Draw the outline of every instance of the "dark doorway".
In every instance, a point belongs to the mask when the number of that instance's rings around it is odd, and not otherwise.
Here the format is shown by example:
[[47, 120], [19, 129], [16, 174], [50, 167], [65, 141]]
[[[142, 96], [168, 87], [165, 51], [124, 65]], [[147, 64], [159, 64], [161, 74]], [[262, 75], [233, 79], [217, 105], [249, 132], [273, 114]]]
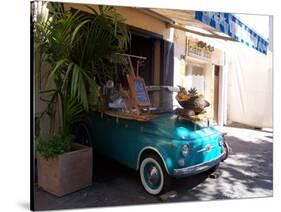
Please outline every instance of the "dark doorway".
[[[154, 44], [155, 40], [154, 38], [141, 36], [134, 33], [132, 33], [131, 46], [131, 47], [128, 52], [128, 54], [145, 57], [148, 58], [145, 60], [141, 62], [139, 66], [139, 76], [140, 76], [145, 79], [144, 80], [147, 85], [149, 85], [153, 84], [153, 78], [154, 68], [153, 70], [154, 62]], [[133, 66], [136, 74], [137, 68], [137, 59], [133, 58], [132, 57]]]
[[[163, 39], [163, 36], [156, 33], [151, 32], [131, 26], [129, 28], [131, 32], [131, 46], [127, 53], [138, 56], [147, 57], [147, 58], [139, 67], [139, 74], [144, 80], [147, 85], [173, 85], [174, 63], [174, 44], [170, 42]], [[133, 65], [136, 73], [137, 67], [137, 60], [133, 58]]]

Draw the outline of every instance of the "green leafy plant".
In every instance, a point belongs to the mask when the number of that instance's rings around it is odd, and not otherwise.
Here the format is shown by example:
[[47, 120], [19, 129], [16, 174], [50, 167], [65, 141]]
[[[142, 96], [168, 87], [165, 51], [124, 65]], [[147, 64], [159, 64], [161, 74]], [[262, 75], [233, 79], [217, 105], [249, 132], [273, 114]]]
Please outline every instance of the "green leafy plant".
[[69, 135], [58, 134], [54, 135], [50, 135], [45, 137], [39, 137], [36, 142], [36, 150], [43, 158], [47, 160], [51, 158], [53, 158], [62, 153], [70, 151], [71, 147], [71, 143], [72, 137]]
[[[36, 79], [41, 80], [42, 74], [46, 75], [42, 83], [46, 88], [38, 92], [42, 100], [47, 102], [47, 107], [41, 116], [48, 115], [50, 120], [50, 127], [49, 132], [50, 136], [47, 140], [54, 144], [53, 139], [58, 138], [63, 143], [62, 138], [69, 142], [68, 136], [71, 131], [71, 125], [79, 116], [84, 111], [89, 110], [89, 105], [93, 104], [99, 107], [102, 105], [102, 100], [97, 92], [98, 88], [98, 84], [102, 86], [108, 79], [118, 79], [118, 76], [124, 72], [119, 73], [120, 68], [126, 72], [126, 65], [122, 59], [115, 53], [121, 53], [129, 46], [130, 38], [130, 34], [122, 16], [117, 13], [114, 7], [106, 7], [100, 6], [98, 11], [88, 7], [92, 12], [92, 14], [84, 13], [78, 10], [74, 11], [65, 11], [62, 3], [56, 3], [36, 2], [42, 5], [37, 12], [37, 18], [35, 22], [34, 32], [36, 52]], [[44, 74], [42, 69], [43, 63], [49, 64], [50, 68]], [[64, 145], [60, 146], [55, 145], [52, 147], [65, 147]], [[58, 133], [62, 133], [65, 136], [59, 136]]]

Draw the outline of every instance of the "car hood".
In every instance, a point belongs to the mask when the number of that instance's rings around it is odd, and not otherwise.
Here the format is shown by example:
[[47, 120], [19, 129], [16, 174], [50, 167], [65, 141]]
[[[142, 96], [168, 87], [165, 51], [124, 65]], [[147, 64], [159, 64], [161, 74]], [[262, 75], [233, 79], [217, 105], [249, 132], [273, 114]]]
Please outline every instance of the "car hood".
[[205, 127], [195, 126], [195, 124], [191, 122], [184, 120], [177, 119], [177, 115], [171, 112], [172, 113], [167, 113], [159, 114], [150, 122], [148, 122], [144, 125], [143, 130], [144, 133], [148, 133], [154, 135], [160, 136], [171, 139], [180, 140], [192, 140], [213, 135], [219, 133], [217, 130], [212, 127]]

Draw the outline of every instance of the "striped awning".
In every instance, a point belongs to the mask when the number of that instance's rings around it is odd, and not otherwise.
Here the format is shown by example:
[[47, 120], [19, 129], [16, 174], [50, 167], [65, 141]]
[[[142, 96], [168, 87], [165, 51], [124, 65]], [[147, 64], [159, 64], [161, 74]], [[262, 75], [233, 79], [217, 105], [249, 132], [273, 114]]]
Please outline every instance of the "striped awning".
[[250, 47], [255, 49], [260, 52], [267, 54], [268, 41], [266, 40], [257, 33], [252, 29], [240, 21], [237, 17], [232, 14], [228, 13], [208, 12], [196, 11], [195, 14], [195, 19], [214, 28], [219, 31], [222, 32], [231, 37], [237, 41], [242, 43]]
[[173, 21], [173, 25], [179, 28], [182, 27], [188, 31], [195, 32], [199, 34], [220, 39], [237, 41], [246, 45], [264, 54], [268, 54], [267, 53], [269, 42], [255, 31], [255, 30], [246, 25], [233, 14], [229, 13], [214, 12], [194, 11], [179, 10], [169, 9], [151, 9], [149, 10], [160, 15], [168, 19]]

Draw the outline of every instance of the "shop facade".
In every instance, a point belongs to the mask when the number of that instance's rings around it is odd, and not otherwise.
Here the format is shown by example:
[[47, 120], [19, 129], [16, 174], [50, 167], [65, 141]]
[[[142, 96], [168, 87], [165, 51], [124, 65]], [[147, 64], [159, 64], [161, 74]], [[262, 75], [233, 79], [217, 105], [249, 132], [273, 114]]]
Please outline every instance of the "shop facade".
[[[147, 9], [123, 7], [116, 7], [117, 11], [122, 15], [128, 25], [132, 37], [130, 50], [126, 53], [148, 58], [143, 66], [139, 67], [139, 75], [144, 78], [146, 85], [182, 86], [188, 89], [195, 87], [200, 94], [204, 95], [211, 105], [206, 110], [210, 119], [214, 124], [223, 125], [224, 119], [222, 96], [223, 90], [222, 73], [224, 69], [224, 52], [220, 49], [215, 47], [210, 44], [203, 41], [201, 36], [194, 34], [172, 27], [173, 20], [168, 17]], [[65, 9], [78, 9], [87, 12], [91, 12], [87, 7], [77, 4], [65, 3]], [[91, 7], [96, 8], [96, 5], [91, 5]], [[177, 104], [176, 99], [173, 104]], [[200, 46], [201, 43], [206, 46]]]
[[[138, 56], [146, 57], [148, 59], [139, 68], [139, 75], [144, 78], [146, 85], [173, 85], [174, 56], [174, 29], [170, 27], [167, 27], [167, 22], [172, 21], [167, 18], [158, 16], [146, 9], [123, 7], [116, 7], [117, 12], [123, 17], [131, 33], [131, 45], [126, 53]], [[91, 13], [91, 10], [84, 5], [80, 4], [66, 3], [64, 5], [66, 10], [75, 9]], [[90, 5], [93, 9], [98, 9], [98, 5]], [[135, 69], [136, 63], [133, 63]]]
[[188, 89], [191, 88], [196, 88], [199, 94], [202, 94], [211, 105], [206, 109], [207, 113], [211, 120], [214, 124], [223, 125], [222, 116], [222, 99], [223, 83], [222, 78], [224, 67], [224, 53], [221, 49], [217, 48], [206, 42], [200, 40], [200, 37], [196, 37], [193, 35], [186, 33], [185, 36], [185, 52], [181, 57], [180, 64], [180, 68], [175, 70], [175, 79], [174, 84], [179, 85]]
[[[234, 23], [226, 23], [226, 18], [219, 14], [218, 16], [211, 13], [205, 14], [201, 12], [172, 10], [164, 9], [153, 9], [122, 7], [116, 7], [117, 12], [124, 18], [126, 23], [130, 29], [132, 36], [131, 47], [127, 53], [148, 58], [145, 63], [139, 68], [139, 75], [144, 78], [146, 85], [160, 85], [181, 86], [187, 88], [195, 87], [199, 93], [203, 94], [211, 104], [207, 109], [208, 115], [214, 124], [223, 125], [230, 123], [231, 119], [239, 121], [240, 114], [243, 108], [234, 116], [236, 110], [232, 110], [231, 114], [227, 111], [230, 106], [228, 96], [236, 95], [229, 83], [229, 77], [236, 75], [235, 68], [232, 64], [237, 63], [237, 59], [230, 53], [233, 46], [241, 46], [241, 49], [246, 49], [254, 54], [259, 54], [259, 58], [264, 58], [264, 53], [266, 53], [266, 42], [257, 35], [257, 40], [253, 50], [240, 44], [241, 40], [237, 40], [236, 34], [241, 24], [236, 18]], [[87, 12], [92, 12], [82, 4], [64, 3], [65, 9], [78, 9]], [[255, 33], [249, 29], [248, 30], [252, 34], [241, 33], [247, 37], [245, 44], [251, 43], [250, 38]], [[89, 5], [96, 9], [97, 5]], [[236, 108], [232, 101], [232, 109]], [[227, 27], [221, 27], [226, 26], [231, 28], [227, 31]], [[212, 17], [210, 20], [205, 17]], [[226, 42], [229, 41], [238, 41], [238, 42]], [[174, 104], [178, 104], [175, 99]], [[182, 27], [183, 26], [188, 26], [188, 28]]]

